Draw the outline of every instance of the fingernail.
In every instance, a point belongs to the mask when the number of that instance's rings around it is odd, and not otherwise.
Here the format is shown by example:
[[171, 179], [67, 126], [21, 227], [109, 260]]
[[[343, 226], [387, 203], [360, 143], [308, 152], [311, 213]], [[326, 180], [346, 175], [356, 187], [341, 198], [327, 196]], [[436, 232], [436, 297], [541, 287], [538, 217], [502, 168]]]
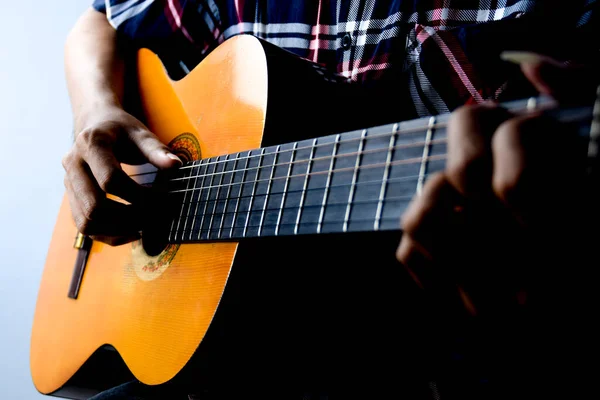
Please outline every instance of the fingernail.
[[178, 162], [178, 163], [182, 165], [183, 163], [181, 159], [177, 156], [171, 153], [166, 153], [167, 157]]
[[549, 61], [548, 57], [543, 56], [537, 53], [532, 52], [520, 51], [505, 51], [500, 54], [500, 58], [505, 61], [511, 62], [515, 64], [540, 63]]

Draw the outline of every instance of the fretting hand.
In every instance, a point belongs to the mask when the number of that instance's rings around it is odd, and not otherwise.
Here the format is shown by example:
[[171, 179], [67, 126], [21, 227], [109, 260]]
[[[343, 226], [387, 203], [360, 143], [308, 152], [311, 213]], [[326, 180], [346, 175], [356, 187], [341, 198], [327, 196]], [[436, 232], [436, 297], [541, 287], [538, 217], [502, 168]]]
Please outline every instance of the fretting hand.
[[[587, 217], [581, 190], [576, 179], [576, 160], [573, 153], [573, 138], [564, 126], [536, 112], [525, 116], [515, 116], [494, 104], [461, 107], [452, 114], [448, 127], [448, 157], [445, 171], [432, 176], [424, 186], [421, 195], [415, 197], [402, 219], [403, 236], [396, 255], [418, 284], [443, 302], [448, 302], [449, 296], [460, 300], [469, 314], [474, 315], [492, 311], [502, 312], [531, 301], [532, 288], [544, 285], [546, 277], [554, 273], [548, 263], [569, 260], [572, 252], [578, 252], [577, 241], [572, 239]], [[560, 101], [596, 91], [588, 69], [583, 67], [566, 67], [550, 59], [530, 54], [508, 54], [513, 58], [518, 55], [523, 73], [541, 93], [553, 96]], [[577, 265], [569, 265], [569, 274], [576, 273]], [[577, 255], [571, 258], [576, 263]]]

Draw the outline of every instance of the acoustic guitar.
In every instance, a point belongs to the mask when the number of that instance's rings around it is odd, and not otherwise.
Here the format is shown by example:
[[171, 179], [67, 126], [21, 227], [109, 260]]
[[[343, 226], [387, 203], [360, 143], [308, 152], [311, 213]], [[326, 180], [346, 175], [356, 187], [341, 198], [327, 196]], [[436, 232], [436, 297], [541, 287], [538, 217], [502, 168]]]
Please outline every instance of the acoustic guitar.
[[[276, 372], [290, 356], [310, 372], [336, 360], [341, 364], [377, 354], [366, 363], [367, 369], [388, 358], [409, 357], [390, 340], [417, 333], [419, 324], [396, 324], [419, 311], [401, 313], [395, 307], [409, 298], [396, 264], [392, 266], [402, 213], [429, 175], [445, 167], [447, 115], [402, 121], [401, 96], [384, 97], [382, 89], [357, 87], [309, 62], [258, 39], [242, 35], [225, 41], [182, 80], [170, 80], [157, 56], [143, 48], [137, 55], [138, 115], [161, 140], [186, 161], [181, 168], [160, 172], [148, 165], [123, 167], [139, 184], [159, 186], [166, 195], [166, 206], [149, 218], [142, 240], [113, 248], [78, 234], [64, 197], [48, 252], [37, 301], [31, 338], [30, 361], [33, 382], [39, 392], [78, 399], [131, 377], [152, 386], [179, 378], [194, 363], [193, 376], [228, 374], [234, 369], [250, 370], [265, 362]], [[504, 105], [515, 112], [550, 109], [558, 119], [577, 124], [584, 154], [595, 157], [600, 134], [597, 104], [592, 125], [592, 106], [560, 110], [549, 99], [533, 98]], [[344, 347], [329, 357], [323, 355], [335, 346]], [[320, 247], [313, 237], [327, 238], [327, 245]], [[388, 232], [382, 236], [355, 236]]]

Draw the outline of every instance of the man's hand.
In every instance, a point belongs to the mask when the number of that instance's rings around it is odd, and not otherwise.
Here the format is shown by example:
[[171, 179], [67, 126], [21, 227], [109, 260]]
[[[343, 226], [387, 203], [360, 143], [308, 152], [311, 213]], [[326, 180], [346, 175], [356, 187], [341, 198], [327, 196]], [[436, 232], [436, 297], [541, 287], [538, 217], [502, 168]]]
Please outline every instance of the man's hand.
[[[115, 245], [138, 239], [140, 229], [139, 206], [149, 194], [149, 189], [140, 186], [121, 169], [121, 162], [128, 164], [140, 164], [148, 161], [160, 169], [170, 168], [182, 163], [170, 150], [138, 120], [119, 107], [107, 107], [93, 111], [81, 130], [76, 135], [75, 144], [62, 160], [66, 173], [64, 181], [75, 223], [80, 232], [110, 244]], [[130, 205], [107, 198], [107, 193], [128, 201]]]
[[[454, 295], [471, 315], [492, 311], [502, 312], [530, 301], [533, 287], [543, 285], [547, 276], [561, 270], [551, 263], [568, 260], [570, 252], [576, 252], [577, 241], [572, 239], [585, 220], [585, 211], [575, 172], [574, 144], [564, 126], [537, 113], [516, 117], [492, 103], [458, 109], [453, 113], [448, 128], [448, 155], [446, 170], [429, 178], [420, 196], [415, 197], [402, 219], [403, 236], [396, 256], [420, 286], [437, 294], [439, 299], [446, 302]], [[592, 94], [595, 90], [593, 81], [583, 68], [572, 70], [546, 58], [528, 56], [521, 65], [524, 74], [540, 92], [562, 99], [569, 98], [569, 87], [581, 94], [583, 86], [573, 82], [584, 83]], [[569, 265], [571, 275], [576, 266]]]
[[[138, 210], [148, 191], [128, 177], [121, 168], [120, 163], [135, 164], [149, 162], [159, 168], [169, 168], [182, 163], [142, 123], [123, 109], [125, 59], [133, 51], [124, 43], [120, 43], [115, 30], [108, 22], [105, 14], [89, 8], [78, 20], [68, 36], [65, 47], [65, 69], [75, 126], [75, 144], [62, 161], [66, 171], [65, 184], [74, 220], [80, 232], [101, 241], [114, 245], [134, 240], [139, 237], [140, 223]], [[131, 203], [130, 205], [107, 198], [108, 193]]]

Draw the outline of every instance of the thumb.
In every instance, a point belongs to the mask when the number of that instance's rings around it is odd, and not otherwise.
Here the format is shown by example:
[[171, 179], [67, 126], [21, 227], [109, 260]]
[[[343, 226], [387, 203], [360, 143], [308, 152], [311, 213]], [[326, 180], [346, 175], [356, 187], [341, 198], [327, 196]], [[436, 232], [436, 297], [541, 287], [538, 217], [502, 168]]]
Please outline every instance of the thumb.
[[138, 148], [142, 154], [151, 164], [160, 169], [168, 169], [184, 165], [181, 159], [170, 151], [168, 147], [161, 142], [157, 137], [148, 130], [142, 129], [130, 134], [130, 139]]
[[514, 63], [519, 65], [523, 74], [541, 94], [549, 95], [559, 101], [567, 103], [592, 99], [596, 90], [596, 79], [593, 73], [591, 66], [567, 62], [559, 61], [551, 57], [532, 52], [518, 51], [504, 51], [500, 56], [502, 60]]

